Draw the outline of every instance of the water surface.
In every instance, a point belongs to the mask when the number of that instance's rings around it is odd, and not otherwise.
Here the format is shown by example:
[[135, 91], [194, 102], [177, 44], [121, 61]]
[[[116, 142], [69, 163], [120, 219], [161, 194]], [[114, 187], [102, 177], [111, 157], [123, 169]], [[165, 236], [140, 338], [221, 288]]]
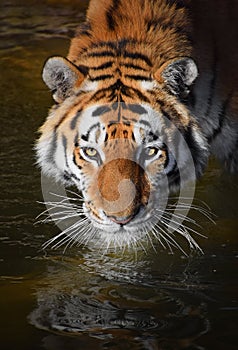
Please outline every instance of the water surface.
[[150, 247], [135, 254], [127, 251], [104, 254], [98, 250], [76, 247], [69, 249], [63, 255], [63, 249], [42, 251], [41, 247], [44, 242], [58, 232], [58, 228], [49, 224], [45, 225], [37, 224], [35, 218], [45, 208], [38, 202], [42, 201], [40, 171], [36, 168], [33, 147], [38, 128], [42, 123], [52, 102], [49, 92], [40, 79], [43, 63], [47, 57], [55, 54], [66, 55], [73, 30], [83, 18], [88, 1], [30, 1], [2, 0], [0, 7], [0, 32], [1, 84], [0, 88], [1, 148], [0, 163], [2, 174], [0, 194], [1, 198], [0, 272], [1, 334], [1, 349], [90, 349], [136, 350], [165, 349], [202, 349], [231, 350], [237, 348], [238, 290], [237, 285], [238, 242], [237, 235], [237, 207], [238, 185], [237, 177], [230, 177], [212, 160], [204, 178], [198, 182], [196, 194], [197, 203], [206, 202], [215, 214], [214, 223], [198, 213], [191, 213], [202, 227], [200, 232], [208, 238], [197, 237], [205, 253], [186, 256], [179, 251], [171, 252], [158, 247], [156, 252]]

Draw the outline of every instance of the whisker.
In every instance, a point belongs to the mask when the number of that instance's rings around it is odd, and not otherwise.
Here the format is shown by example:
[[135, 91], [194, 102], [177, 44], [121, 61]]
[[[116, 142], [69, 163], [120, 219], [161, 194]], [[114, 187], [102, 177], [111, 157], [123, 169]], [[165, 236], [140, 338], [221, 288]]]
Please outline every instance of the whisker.
[[72, 200], [73, 201], [84, 201], [83, 195], [82, 197], [79, 193], [71, 191], [72, 190], [66, 190], [66, 192], [70, 193], [79, 198], [72, 197], [68, 197], [66, 194], [66, 196], [61, 194], [62, 195], [58, 194], [55, 193], [51, 192], [50, 191], [50, 195], [54, 196], [58, 198], [61, 198], [66, 201]]
[[70, 239], [66, 246], [65, 247], [63, 252], [64, 254], [69, 246], [70, 248], [78, 242], [78, 238], [81, 234], [82, 231], [83, 233], [83, 226], [79, 232], [78, 229], [76, 229], [72, 232], [70, 234]]
[[213, 223], [215, 224], [215, 222], [212, 217], [216, 217], [214, 216], [216, 215], [209, 210], [205, 208], [191, 204], [182, 203], [178, 203], [173, 205], [169, 204], [168, 207], [168, 208], [175, 209], [193, 210], [197, 211], [203, 215], [207, 218]]
[[[153, 227], [150, 229], [150, 233], [151, 231], [153, 235], [159, 242], [163, 248], [164, 249], [166, 250], [166, 247], [162, 241], [161, 238], [160, 234], [157, 233], [159, 232], [157, 232], [155, 227]], [[170, 249], [170, 246], [169, 247]]]
[[88, 221], [89, 222], [89, 226], [85, 229], [82, 230], [82, 234], [80, 235], [80, 239], [77, 238], [77, 247], [78, 245], [82, 245], [86, 246], [90, 240], [94, 239], [93, 238], [97, 233], [97, 229], [93, 227], [91, 223]]
[[45, 249], [50, 245], [51, 245], [56, 241], [63, 236], [63, 238], [58, 242], [51, 246], [52, 249], [55, 249], [62, 245], [64, 242], [68, 240], [70, 236], [74, 233], [74, 230], [77, 230], [82, 227], [82, 225], [89, 219], [85, 218], [75, 223], [60, 233], [43, 244], [43, 249]]
[[199, 237], [207, 238], [206, 236], [191, 228], [182, 223], [178, 223], [178, 222], [172, 219], [173, 215], [170, 217], [163, 217], [161, 221], [164, 222], [165, 222], [166, 219], [166, 224], [169, 224], [170, 222], [180, 226], [186, 229], [187, 230], [192, 232], [195, 233], [195, 234], [201, 236]]
[[173, 246], [177, 248], [186, 256], [187, 256], [187, 254], [183, 249], [180, 244], [175, 241], [175, 240], [167, 231], [157, 224], [154, 226], [157, 227], [160, 231], [161, 229], [163, 233], [162, 237], [165, 238], [166, 236], [166, 241]]
[[85, 201], [84, 200], [84, 198], [80, 193], [70, 190], [65, 191], [77, 197], [79, 198], [71, 198], [71, 197], [69, 198], [76, 201], [77, 200]]
[[[172, 229], [176, 232], [180, 234], [181, 236], [185, 237], [188, 242], [191, 249], [195, 249], [193, 248], [200, 250], [202, 253], [202, 250], [195, 240], [193, 238], [189, 233], [186, 228], [187, 227], [182, 226], [176, 227], [173, 226], [173, 221], [172, 223], [167, 221], [161, 220], [161, 221], [165, 226], [171, 230]], [[196, 231], [194, 232], [198, 234]]]

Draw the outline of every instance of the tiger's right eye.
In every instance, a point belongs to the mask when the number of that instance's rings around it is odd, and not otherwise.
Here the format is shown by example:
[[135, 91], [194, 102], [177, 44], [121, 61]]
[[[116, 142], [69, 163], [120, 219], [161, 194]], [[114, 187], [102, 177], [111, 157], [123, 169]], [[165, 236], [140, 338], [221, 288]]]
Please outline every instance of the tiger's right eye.
[[101, 158], [99, 153], [95, 148], [91, 147], [82, 147], [80, 151], [81, 155], [83, 156], [85, 160], [90, 161], [95, 161], [99, 164], [97, 165], [101, 165], [101, 162], [102, 164]]

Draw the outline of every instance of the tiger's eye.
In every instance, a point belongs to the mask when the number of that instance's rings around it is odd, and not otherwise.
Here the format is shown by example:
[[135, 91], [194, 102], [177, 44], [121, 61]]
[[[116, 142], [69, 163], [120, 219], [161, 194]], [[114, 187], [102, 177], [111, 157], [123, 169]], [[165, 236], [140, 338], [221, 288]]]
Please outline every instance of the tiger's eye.
[[87, 148], [86, 147], [85, 152], [89, 157], [93, 157], [97, 155], [97, 151], [93, 148]]
[[156, 149], [158, 148], [152, 147], [150, 148], [148, 148], [147, 153], [148, 156], [152, 156], [156, 154], [158, 150]]

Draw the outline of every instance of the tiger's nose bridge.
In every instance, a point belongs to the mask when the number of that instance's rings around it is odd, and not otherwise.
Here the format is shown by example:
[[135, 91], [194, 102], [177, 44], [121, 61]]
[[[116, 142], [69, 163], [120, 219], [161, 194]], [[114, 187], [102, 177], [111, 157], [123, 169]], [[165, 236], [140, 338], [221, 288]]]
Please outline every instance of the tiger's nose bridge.
[[[131, 180], [127, 179], [122, 179], [118, 184], [114, 184], [109, 190], [112, 195], [109, 194], [109, 200], [103, 197], [103, 210], [107, 216], [124, 217], [128, 217], [132, 215], [135, 206], [135, 202], [137, 195], [135, 186]], [[118, 193], [116, 197], [113, 195], [116, 189]]]
[[128, 159], [116, 159], [104, 165], [98, 176], [98, 187], [101, 198], [101, 205], [106, 216], [114, 218], [118, 221], [126, 221], [134, 217], [139, 210], [140, 206], [143, 205], [142, 200], [144, 188], [143, 187], [145, 174], [138, 164]]

